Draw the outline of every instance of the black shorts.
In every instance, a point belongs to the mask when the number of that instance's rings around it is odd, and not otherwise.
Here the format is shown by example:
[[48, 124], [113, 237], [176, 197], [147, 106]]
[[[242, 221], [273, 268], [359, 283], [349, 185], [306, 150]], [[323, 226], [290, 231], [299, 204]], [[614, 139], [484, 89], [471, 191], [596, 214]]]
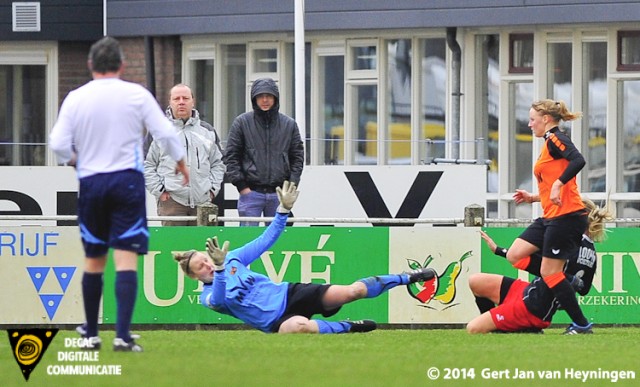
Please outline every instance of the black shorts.
[[510, 277], [504, 276], [501, 283], [500, 290], [500, 299], [498, 305], [503, 304], [511, 287], [515, 281], [515, 279]]
[[575, 256], [582, 240], [582, 234], [587, 231], [588, 223], [588, 217], [583, 210], [556, 218], [550, 219], [538, 218], [518, 237], [538, 247], [542, 252], [542, 257], [567, 260]]
[[340, 307], [329, 310], [324, 307], [322, 300], [324, 295], [331, 285], [325, 284], [291, 283], [288, 286], [286, 309], [283, 314], [279, 319], [275, 321], [271, 328], [272, 333], [278, 332], [282, 323], [294, 316], [302, 316], [309, 319], [315, 314], [321, 314], [325, 317], [329, 317], [335, 315], [340, 309]]

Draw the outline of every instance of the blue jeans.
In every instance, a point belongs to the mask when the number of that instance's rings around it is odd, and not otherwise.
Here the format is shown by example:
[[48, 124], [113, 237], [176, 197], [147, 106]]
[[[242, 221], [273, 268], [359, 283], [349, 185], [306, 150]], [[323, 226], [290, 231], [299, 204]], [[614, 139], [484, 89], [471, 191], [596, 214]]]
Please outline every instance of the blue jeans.
[[[277, 209], [280, 203], [278, 198], [277, 193], [263, 193], [255, 191], [250, 191], [248, 194], [240, 195], [238, 202], [238, 212], [240, 217], [274, 217]], [[240, 226], [257, 226], [259, 222], [244, 222], [240, 221]], [[268, 225], [270, 221], [265, 224]]]

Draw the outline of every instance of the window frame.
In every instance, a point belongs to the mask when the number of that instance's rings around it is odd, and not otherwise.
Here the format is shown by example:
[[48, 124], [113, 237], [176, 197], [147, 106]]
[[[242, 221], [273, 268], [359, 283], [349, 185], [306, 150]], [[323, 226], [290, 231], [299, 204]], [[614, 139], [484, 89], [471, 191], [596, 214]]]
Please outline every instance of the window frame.
[[640, 71], [640, 63], [624, 64], [622, 62], [622, 44], [624, 38], [636, 38], [640, 39], [640, 30], [618, 30], [617, 33], [617, 62], [616, 71]]

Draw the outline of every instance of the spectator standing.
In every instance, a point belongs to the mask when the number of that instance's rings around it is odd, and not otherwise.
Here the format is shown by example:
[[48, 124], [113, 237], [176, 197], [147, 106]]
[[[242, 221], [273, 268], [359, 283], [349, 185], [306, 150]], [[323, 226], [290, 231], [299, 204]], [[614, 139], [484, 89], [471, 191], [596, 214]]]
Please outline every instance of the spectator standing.
[[[175, 172], [175, 162], [162, 146], [156, 141], [152, 142], [146, 157], [144, 168], [147, 190], [157, 198], [157, 212], [159, 216], [195, 216], [197, 212], [197, 206], [212, 202], [220, 190], [225, 171], [225, 167], [222, 161], [222, 154], [216, 141], [217, 137], [215, 132], [206, 128], [203, 124], [195, 107], [195, 99], [191, 90], [187, 85], [177, 84], [170, 90], [169, 107], [166, 112], [186, 152], [186, 161], [191, 177], [189, 186], [182, 185], [180, 177]], [[196, 225], [196, 220], [191, 221], [163, 221], [162, 226], [173, 226]]]
[[[304, 148], [296, 121], [279, 111], [279, 91], [275, 81], [270, 78], [261, 78], [254, 81], [250, 92], [253, 110], [239, 115], [234, 121], [230, 129], [223, 159], [226, 166], [228, 180], [239, 190], [238, 211], [240, 217], [274, 217], [279, 203], [276, 190], [286, 180], [298, 185], [304, 165]], [[240, 225], [257, 225], [259, 222], [240, 222]]]

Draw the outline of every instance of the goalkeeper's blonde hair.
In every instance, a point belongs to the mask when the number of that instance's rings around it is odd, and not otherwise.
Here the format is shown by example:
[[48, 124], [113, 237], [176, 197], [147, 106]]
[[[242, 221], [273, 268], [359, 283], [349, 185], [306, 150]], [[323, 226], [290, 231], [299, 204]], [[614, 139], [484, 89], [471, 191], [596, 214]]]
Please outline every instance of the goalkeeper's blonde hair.
[[174, 260], [178, 263], [183, 272], [190, 278], [194, 278], [189, 266], [191, 259], [195, 254], [197, 250], [190, 250], [190, 251], [174, 253], [173, 256]]
[[608, 221], [612, 221], [615, 219], [609, 210], [608, 204], [603, 208], [597, 206], [594, 202], [584, 197], [582, 200], [586, 208], [589, 212], [588, 217], [589, 224], [588, 229], [588, 234], [591, 239], [596, 242], [600, 242], [606, 239], [606, 234], [607, 230], [604, 224]]

